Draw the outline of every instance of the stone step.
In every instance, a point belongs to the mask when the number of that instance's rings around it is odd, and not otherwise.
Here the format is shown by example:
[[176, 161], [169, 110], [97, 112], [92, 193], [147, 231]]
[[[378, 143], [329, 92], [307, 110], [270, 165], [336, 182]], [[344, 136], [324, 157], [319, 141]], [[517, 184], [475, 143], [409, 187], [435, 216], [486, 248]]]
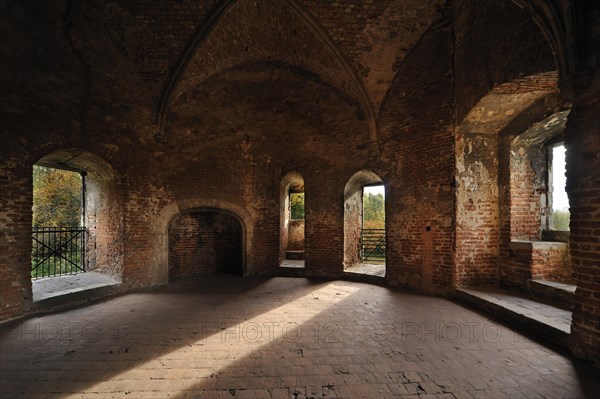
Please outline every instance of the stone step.
[[74, 275], [47, 278], [33, 281], [33, 295], [32, 310], [44, 310], [44, 311], [77, 305], [89, 302], [93, 300], [114, 295], [125, 291], [127, 287], [126, 285], [112, 277], [98, 273], [91, 272]]
[[539, 336], [562, 346], [567, 347], [570, 334], [572, 312], [534, 300], [510, 291], [494, 288], [458, 288], [452, 296], [459, 301], [486, 312], [508, 323], [535, 335]]
[[121, 284], [109, 285], [102, 285], [94, 286], [62, 293], [39, 300], [32, 303], [32, 310], [51, 310], [74, 306], [82, 304], [121, 293], [126, 291], [126, 284]]
[[541, 279], [533, 279], [528, 281], [529, 292], [532, 297], [533, 298], [568, 311], [572, 310], [575, 296], [576, 285], [572, 284]]
[[291, 260], [304, 260], [305, 251], [303, 250], [289, 250], [287, 251], [286, 252], [286, 259]]

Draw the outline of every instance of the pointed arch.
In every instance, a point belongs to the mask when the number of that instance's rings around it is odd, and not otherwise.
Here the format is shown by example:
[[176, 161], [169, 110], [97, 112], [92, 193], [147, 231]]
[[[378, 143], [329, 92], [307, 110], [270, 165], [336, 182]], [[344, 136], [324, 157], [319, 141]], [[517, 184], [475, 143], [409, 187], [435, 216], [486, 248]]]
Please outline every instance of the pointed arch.
[[[377, 124], [372, 104], [362, 82], [352, 67], [326, 31], [321, 26], [308, 11], [295, 0], [280, 0], [302, 23], [312, 34], [331, 56], [331, 62], [342, 70], [342, 74], [330, 74], [338, 79], [341, 75], [345, 79], [342, 89], [357, 100], [361, 105], [368, 121], [369, 135], [369, 140], [373, 142], [378, 141]], [[194, 58], [211, 37], [215, 30], [229, 13], [238, 5], [248, 0], [225, 0], [209, 18], [194, 37], [179, 61], [164, 90], [160, 101], [156, 117], [157, 131], [155, 137], [158, 142], [167, 139], [165, 130], [168, 111], [173, 100], [182, 93], [177, 90], [185, 79], [185, 75], [192, 65], [196, 66]], [[306, 68], [316, 74], [313, 68]], [[226, 64], [219, 69], [227, 68]], [[213, 73], [219, 72], [216, 69]]]
[[571, 72], [573, 67], [572, 60], [569, 59], [566, 45], [570, 38], [570, 33], [566, 27], [565, 22], [572, 18], [569, 7], [564, 7], [562, 15], [553, 2], [533, 0], [510, 0], [517, 6], [528, 11], [533, 21], [538, 27], [546, 39], [554, 54], [555, 61], [561, 78], [567, 75]]

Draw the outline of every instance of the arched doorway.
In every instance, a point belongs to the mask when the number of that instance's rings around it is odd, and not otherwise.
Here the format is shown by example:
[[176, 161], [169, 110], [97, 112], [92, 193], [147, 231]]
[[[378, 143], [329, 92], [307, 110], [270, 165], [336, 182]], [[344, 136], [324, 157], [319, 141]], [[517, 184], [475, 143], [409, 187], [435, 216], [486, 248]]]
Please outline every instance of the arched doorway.
[[169, 229], [169, 279], [214, 273], [224, 273], [240, 275], [244, 275], [244, 251], [243, 242], [244, 230], [241, 222], [234, 214], [218, 209], [198, 209], [181, 213], [171, 223]]
[[[119, 284], [122, 278], [124, 261], [124, 216], [122, 195], [119, 190], [116, 171], [105, 161], [91, 152], [75, 148], [57, 150], [39, 159], [33, 166], [32, 250], [31, 255], [32, 270], [31, 275], [34, 280], [32, 287], [34, 302], [80, 290]], [[52, 276], [76, 275], [62, 280], [48, 281]]]
[[363, 274], [375, 275], [381, 277], [385, 276], [385, 257], [386, 241], [385, 218], [385, 189], [382, 179], [372, 172], [365, 169], [354, 174], [347, 183], [344, 190], [344, 271]]
[[304, 267], [305, 233], [304, 200], [305, 202], [304, 183], [304, 179], [298, 172], [290, 172], [284, 176], [281, 182], [280, 189], [280, 240], [279, 265], [283, 267]]

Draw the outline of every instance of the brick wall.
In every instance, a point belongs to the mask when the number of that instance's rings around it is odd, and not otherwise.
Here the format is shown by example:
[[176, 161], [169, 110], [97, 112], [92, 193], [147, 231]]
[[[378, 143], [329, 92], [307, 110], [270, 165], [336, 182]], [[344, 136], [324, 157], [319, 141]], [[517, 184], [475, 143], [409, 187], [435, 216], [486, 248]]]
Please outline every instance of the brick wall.
[[344, 268], [348, 268], [356, 265], [361, 262], [360, 255], [361, 232], [363, 212], [362, 193], [362, 188], [360, 187], [353, 187], [353, 190], [345, 195], [344, 206]]
[[600, 161], [600, 125], [598, 117], [600, 110], [600, 103], [596, 101], [589, 104], [575, 104], [571, 112], [565, 133], [565, 144], [567, 151], [567, 192], [569, 196], [571, 211], [570, 249], [571, 259], [578, 286], [576, 291], [571, 332], [571, 348], [580, 356], [592, 359], [600, 364]]
[[544, 279], [564, 281], [571, 281], [572, 275], [572, 270], [567, 243], [550, 243], [544, 242], [534, 245], [532, 256], [532, 279]]
[[11, 318], [19, 315], [28, 310], [32, 300], [31, 283], [31, 249], [32, 243], [31, 234], [32, 212], [32, 170], [22, 159], [4, 157], [0, 166], [0, 223], [0, 270], [2, 270], [2, 277], [0, 281], [0, 320]]
[[288, 250], [297, 251], [304, 251], [304, 224], [305, 224], [303, 219], [298, 219], [296, 220], [290, 220], [289, 225], [289, 241]]
[[494, 132], [462, 132], [466, 128], [460, 127], [456, 135], [457, 169], [456, 183], [457, 187], [456, 216], [455, 272], [454, 279], [458, 285], [488, 285], [497, 283], [498, 271], [499, 222], [498, 185], [498, 159], [497, 155], [498, 137]]
[[528, 148], [520, 145], [512, 145], [510, 151], [510, 200], [511, 238], [523, 240], [541, 240], [542, 197], [546, 192], [546, 179], [547, 169], [545, 149], [541, 145]]
[[516, 129], [506, 128], [501, 137], [500, 159], [503, 166], [502, 175], [502, 184], [501, 211], [503, 215], [501, 235], [501, 285], [514, 289], [527, 290], [528, 280], [533, 278], [570, 279], [572, 271], [567, 248], [565, 244], [558, 243], [554, 244], [543, 242], [542, 231], [545, 227], [544, 215], [547, 211], [547, 175], [548, 171], [546, 142], [561, 137], [568, 112], [564, 111], [556, 113], [549, 109], [542, 114], [533, 112], [530, 116], [531, 120], [527, 127]]
[[[502, 279], [521, 274], [510, 270], [512, 253], [509, 246], [511, 239], [540, 240], [541, 197], [545, 190], [546, 160], [542, 142], [560, 132], [560, 124], [555, 123], [549, 128], [529, 128], [552, 113], [555, 105], [553, 94], [556, 90], [557, 73], [549, 72], [525, 77], [497, 86], [477, 103], [456, 130], [456, 173], [457, 197], [456, 208], [455, 281], [457, 285], [495, 285]], [[521, 287], [525, 286], [527, 280], [520, 280]]]
[[389, 279], [397, 284], [441, 292], [451, 286], [453, 231], [453, 153], [454, 143], [452, 125], [453, 106], [451, 102], [453, 87], [451, 61], [453, 42], [451, 27], [448, 20], [442, 20], [436, 27], [428, 32], [400, 66], [380, 112], [381, 137], [385, 172], [379, 173], [386, 184], [386, 212], [387, 236], [386, 271]]
[[180, 216], [173, 221], [169, 230], [169, 279], [173, 278], [220, 272], [238, 274], [243, 275], [243, 231], [240, 222], [233, 216], [224, 212], [205, 210], [207, 211], [195, 211]]
[[[288, 249], [288, 243], [291, 247], [295, 247], [300, 250], [304, 250], [305, 232], [304, 221], [302, 221], [301, 232], [300, 238], [300, 228], [296, 229], [296, 243], [292, 242], [292, 222], [290, 219], [290, 202], [289, 198], [290, 192], [304, 192], [304, 181], [301, 175], [296, 172], [288, 172], [282, 179], [280, 185], [279, 204], [280, 208], [279, 213], [280, 224], [279, 231], [279, 261], [286, 259], [286, 252]], [[296, 224], [300, 224], [299, 220]]]
[[[473, 6], [473, 2], [469, 0], [460, 0], [454, 4], [454, 33], [457, 45], [454, 59], [456, 75], [456, 116], [458, 121], [462, 121], [480, 99], [497, 86], [504, 83], [514, 81], [520, 77], [533, 75], [543, 72], [553, 71], [557, 69], [551, 49], [542, 32], [533, 24], [527, 11], [510, 2], [499, 1], [491, 2], [484, 7]], [[495, 43], [492, 45], [481, 45], [481, 43]]]
[[[187, 46], [220, 2], [183, 0], [154, 3], [130, 0], [104, 1], [9, 2], [3, 5], [0, 21], [8, 36], [0, 50], [1, 114], [3, 125], [0, 135], [1, 198], [0, 256], [3, 273], [0, 289], [0, 319], [26, 313], [30, 299], [31, 166], [42, 157], [60, 148], [80, 148], [113, 165], [115, 181], [99, 209], [108, 209], [106, 219], [95, 217], [96, 267], [112, 273], [122, 271], [124, 282], [132, 287], [157, 285], [168, 281], [168, 224], [178, 212], [204, 206], [230, 210], [245, 221], [246, 274], [276, 273], [280, 254], [280, 183], [286, 171], [298, 170], [306, 180], [306, 274], [340, 276], [344, 261], [344, 186], [353, 174], [364, 169], [372, 170], [386, 182], [387, 281], [441, 294], [452, 287], [453, 278], [469, 277], [469, 268], [455, 267], [454, 250], [461, 265], [480, 258], [485, 266], [484, 280], [491, 278], [494, 232], [481, 241], [473, 240], [479, 230], [454, 229], [464, 220], [453, 219], [459, 206], [463, 215], [485, 213], [476, 225], [493, 231], [494, 208], [489, 201], [456, 203], [456, 148], [489, 138], [456, 136], [456, 127], [486, 93], [502, 82], [512, 82], [499, 95], [527, 95], [533, 86], [550, 88], [550, 76], [538, 75], [537, 80], [514, 79], [556, 69], [550, 47], [526, 11], [509, 2], [495, 2], [476, 8], [471, 1], [303, 1], [299, 10], [275, 6], [266, 0], [237, 2], [200, 51], [193, 55], [179, 95], [169, 105], [164, 141], [156, 140], [158, 107]], [[597, 226], [597, 172], [596, 109], [587, 112], [583, 107], [575, 113], [572, 132], [568, 135], [569, 193], [573, 200], [571, 255], [580, 284], [574, 316], [573, 340], [583, 352], [598, 353]], [[511, 227], [506, 211], [499, 208], [501, 251], [509, 247]], [[368, 108], [374, 108], [379, 132], [370, 125]], [[500, 198], [507, 191], [500, 172]], [[470, 243], [470, 247], [459, 248], [455, 243]], [[533, 231], [531, 224], [522, 233]]]
[[338, 176], [332, 171], [321, 173], [308, 170], [302, 173], [305, 178], [305, 265], [308, 273], [334, 276], [340, 274], [343, 269], [344, 243], [344, 206], [343, 196], [345, 181], [352, 174], [340, 173], [343, 177]]
[[570, 281], [572, 274], [572, 270], [569, 258], [568, 244], [564, 243], [523, 240], [513, 240], [510, 244], [510, 249], [505, 254], [503, 251], [501, 278], [501, 285], [508, 288], [524, 291], [527, 291], [528, 284], [528, 280], [533, 279], [565, 280]]
[[371, 100], [376, 108], [380, 107], [400, 64], [425, 32], [439, 19], [444, 10], [445, 0], [366, 1], [345, 0], [341, 1], [301, 0], [305, 7], [326, 30], [336, 44], [348, 57], [350, 63], [360, 77]]
[[86, 258], [88, 270], [91, 270], [112, 275], [119, 278], [123, 272], [124, 236], [123, 188], [119, 186], [119, 179], [107, 165], [102, 165], [101, 160], [85, 165], [80, 166], [86, 170], [91, 170], [85, 176], [85, 191], [86, 195], [85, 202], [85, 224], [87, 231], [87, 247]]

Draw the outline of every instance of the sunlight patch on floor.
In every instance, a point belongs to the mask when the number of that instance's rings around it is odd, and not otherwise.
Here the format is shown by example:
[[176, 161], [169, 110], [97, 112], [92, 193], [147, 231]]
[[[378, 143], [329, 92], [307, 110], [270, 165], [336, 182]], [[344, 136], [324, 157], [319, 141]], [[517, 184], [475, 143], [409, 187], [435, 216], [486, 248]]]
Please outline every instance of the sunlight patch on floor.
[[[265, 346], [279, 343], [302, 342], [312, 342], [317, 338], [314, 334], [320, 334], [319, 327], [315, 328], [316, 323], [307, 323], [322, 312], [345, 300], [363, 288], [346, 283], [330, 282], [304, 296], [264, 313], [232, 325], [212, 323], [206, 323], [201, 326], [202, 334], [198, 340], [113, 376], [109, 379], [86, 388], [85, 392], [113, 392], [116, 383], [139, 380], [141, 372], [150, 379], [165, 379], [165, 373], [180, 371], [185, 368], [176, 365], [174, 359], [188, 370], [192, 369], [188, 378], [178, 378], [179, 390], [190, 389], [204, 379], [208, 379], [238, 361], [251, 356], [253, 352], [261, 350]], [[66, 397], [80, 397], [81, 392]]]

